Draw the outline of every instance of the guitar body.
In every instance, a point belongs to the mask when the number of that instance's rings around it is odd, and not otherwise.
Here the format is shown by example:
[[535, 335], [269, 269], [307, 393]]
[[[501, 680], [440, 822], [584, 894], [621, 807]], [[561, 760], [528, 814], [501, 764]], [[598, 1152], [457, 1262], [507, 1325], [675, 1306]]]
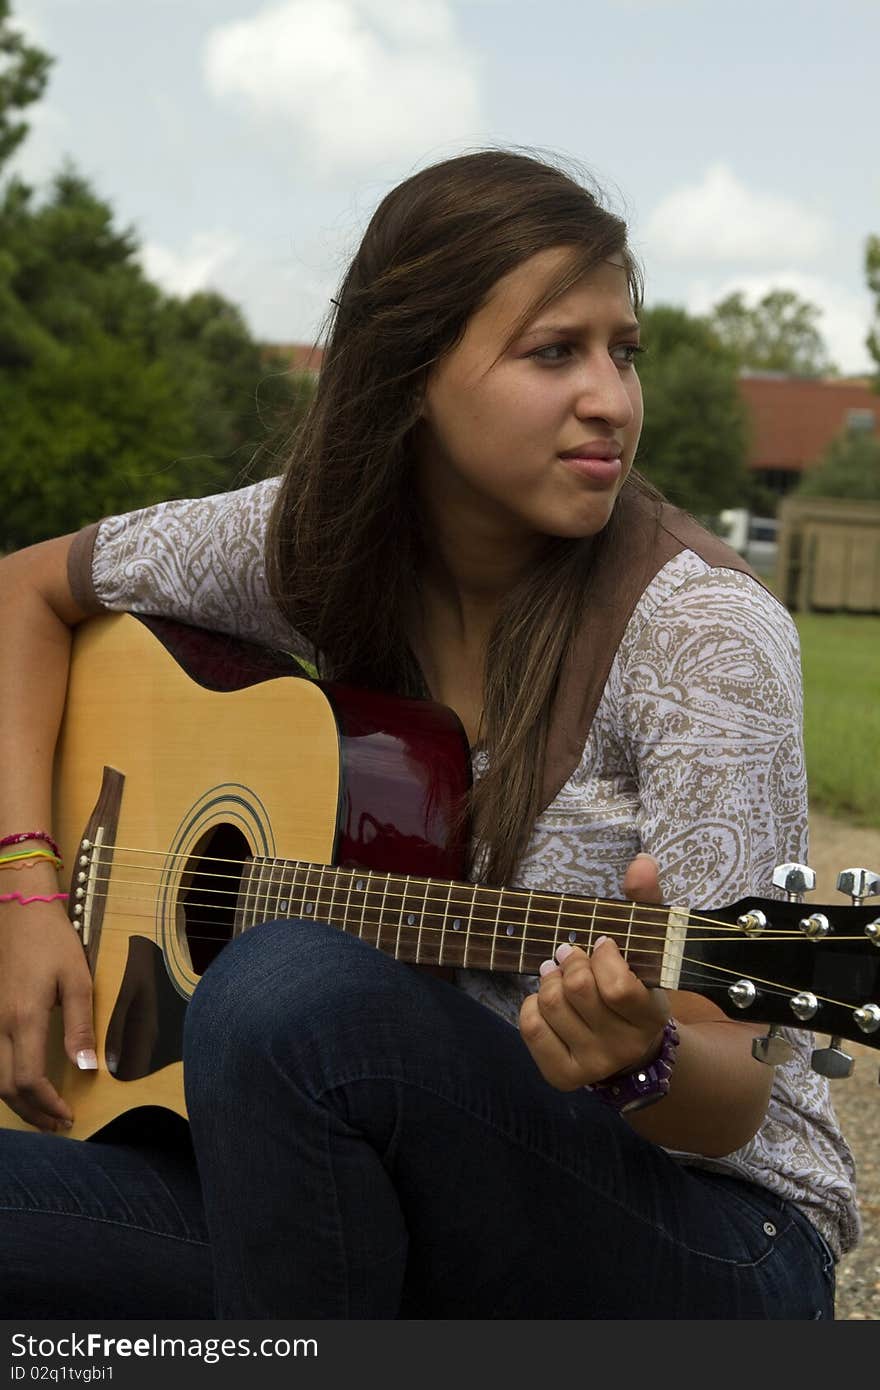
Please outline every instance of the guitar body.
[[[61, 1046], [60, 1017], [53, 1018], [49, 1075], [77, 1117], [71, 1135], [83, 1139], [134, 1106], [158, 1105], [185, 1115], [180, 1044], [186, 1003], [212, 957], [241, 927], [234, 904], [243, 864], [253, 856], [419, 873], [449, 879], [463, 876], [463, 851], [453, 831], [455, 805], [470, 785], [467, 741], [456, 717], [442, 706], [350, 690], [279, 672], [303, 669], [245, 643], [172, 624], [120, 615], [89, 620], [75, 634], [68, 698], [56, 761], [54, 821], [74, 913], [80, 841], [93, 814], [107, 767], [121, 774], [111, 873], [100, 872], [91, 896], [107, 896], [87, 948], [93, 972], [98, 1072], [80, 1072], [67, 1061]], [[0, 1126], [29, 1127], [0, 1102]], [[293, 903], [282, 913], [267, 895], [266, 916], [296, 915]]]

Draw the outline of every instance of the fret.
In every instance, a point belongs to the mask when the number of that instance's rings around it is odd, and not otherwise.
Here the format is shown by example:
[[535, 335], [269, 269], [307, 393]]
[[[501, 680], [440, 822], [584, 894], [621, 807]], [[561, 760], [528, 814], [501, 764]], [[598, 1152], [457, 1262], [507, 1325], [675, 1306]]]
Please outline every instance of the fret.
[[[338, 878], [338, 870], [333, 866], [331, 875], [330, 900], [326, 910], [326, 920], [332, 924], [337, 925], [333, 920], [333, 912], [334, 902]], [[331, 866], [327, 866], [329, 871]], [[323, 875], [322, 877], [322, 887], [323, 885]]]
[[504, 899], [502, 891], [497, 893], [497, 906], [495, 916], [495, 920], [492, 929], [491, 943], [488, 968], [491, 971], [495, 969], [495, 955], [498, 936], [501, 925], [501, 911]]
[[355, 890], [361, 894], [361, 918], [358, 931], [358, 938], [364, 940], [365, 917], [368, 895], [370, 891], [370, 886], [372, 874], [370, 871], [355, 877]]
[[270, 862], [268, 868], [268, 875], [264, 868], [263, 877], [263, 890], [262, 921], [266, 922], [270, 920], [270, 898], [271, 892], [274, 887], [274, 879], [280, 868], [279, 861], [274, 858]]
[[299, 912], [300, 917], [308, 917], [310, 912], [309, 903], [309, 865], [304, 865], [303, 880], [303, 892], [302, 899], [300, 899]]
[[320, 898], [320, 887], [323, 874], [323, 866], [309, 864], [306, 868], [306, 887], [303, 897], [303, 917], [307, 920], [314, 920], [319, 919]]
[[525, 951], [529, 928], [531, 925], [531, 911], [532, 907], [533, 891], [529, 890], [528, 899], [525, 909], [525, 923], [523, 928], [520, 948], [518, 968], [519, 974], [524, 972]]
[[409, 882], [408, 874], [404, 880], [404, 885], [400, 893], [401, 902], [398, 919], [395, 949], [395, 958], [399, 960], [403, 958], [401, 952], [401, 938], [403, 927], [404, 914], [407, 906], [406, 899], [406, 889]]
[[560, 896], [558, 903], [554, 933], [551, 954], [551, 958], [555, 961], [557, 948], [560, 943], [560, 933], [562, 929], [562, 913], [564, 902], [564, 897]]
[[321, 895], [325, 887], [324, 881], [326, 865], [319, 865], [319, 880], [316, 893], [315, 906], [315, 918], [322, 921], [328, 921], [328, 917], [321, 903]]
[[596, 923], [596, 916], [598, 905], [598, 901], [594, 898], [592, 906], [591, 922], [589, 930], [588, 949], [592, 950]]
[[267, 875], [272, 874], [266, 859], [260, 859], [257, 863], [256, 881], [255, 885], [253, 909], [254, 917], [254, 925], [267, 921], [266, 908]]
[[633, 901], [630, 911], [626, 937], [622, 953], [625, 960], [629, 960], [632, 932], [637, 904]]
[[442, 915], [442, 923], [440, 933], [440, 938], [438, 958], [439, 963], [445, 963], [446, 947], [446, 933], [452, 899], [453, 882], [450, 882], [447, 892], [445, 908]]
[[419, 923], [416, 944], [416, 963], [420, 963], [423, 934], [428, 905], [428, 898], [431, 882], [429, 877], [425, 882], [422, 910], [419, 919]]
[[345, 899], [345, 903], [342, 910], [342, 929], [348, 933], [350, 931], [349, 926], [349, 915], [351, 907], [351, 902], [352, 890], [355, 878], [355, 874], [351, 871], [347, 871], [347, 890]]
[[382, 945], [381, 936], [382, 931], [389, 880], [389, 875], [383, 875], [383, 887], [381, 900], [379, 904], [378, 911], [376, 939], [375, 944], [377, 948], [381, 949]]
[[281, 870], [277, 882], [277, 889], [273, 913], [274, 919], [284, 919], [290, 917], [290, 899], [288, 891], [288, 880], [295, 884], [296, 865], [289, 865], [281, 861]]
[[243, 862], [238, 882], [238, 890], [236, 896], [233, 915], [232, 934], [233, 939], [239, 936], [246, 929], [247, 883], [252, 863], [252, 859], [248, 859]]
[[477, 903], [477, 897], [478, 889], [474, 887], [471, 900], [466, 929], [463, 950], [463, 966], [468, 967], [468, 959], [471, 941], [471, 935], [473, 924], [474, 909]]
[[246, 906], [244, 916], [244, 930], [250, 929], [256, 924], [255, 903], [258, 891], [259, 873], [257, 862], [251, 858], [248, 867], [247, 880], [245, 892], [245, 898]]

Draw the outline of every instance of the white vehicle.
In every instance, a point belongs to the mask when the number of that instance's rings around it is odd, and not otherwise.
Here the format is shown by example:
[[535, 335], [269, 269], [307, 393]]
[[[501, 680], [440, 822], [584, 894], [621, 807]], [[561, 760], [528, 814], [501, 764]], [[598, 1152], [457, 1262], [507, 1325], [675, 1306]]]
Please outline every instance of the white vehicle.
[[776, 560], [779, 523], [775, 518], [759, 517], [744, 509], [728, 509], [721, 512], [719, 518], [722, 538], [752, 565], [755, 570], [765, 575], [772, 573]]

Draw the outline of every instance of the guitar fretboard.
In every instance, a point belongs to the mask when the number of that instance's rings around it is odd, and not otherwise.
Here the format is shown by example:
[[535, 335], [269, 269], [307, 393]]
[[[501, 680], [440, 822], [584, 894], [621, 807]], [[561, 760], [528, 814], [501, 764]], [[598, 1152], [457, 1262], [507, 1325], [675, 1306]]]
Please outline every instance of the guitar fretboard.
[[639, 904], [412, 877], [317, 864], [257, 858], [244, 865], [234, 924], [237, 933], [274, 918], [295, 917], [326, 922], [407, 963], [535, 974], [563, 941], [589, 950], [600, 935], [612, 936], [642, 980], [669, 983], [656, 942], [666, 943], [669, 931], [685, 931], [674, 910], [653, 908], [649, 917]]

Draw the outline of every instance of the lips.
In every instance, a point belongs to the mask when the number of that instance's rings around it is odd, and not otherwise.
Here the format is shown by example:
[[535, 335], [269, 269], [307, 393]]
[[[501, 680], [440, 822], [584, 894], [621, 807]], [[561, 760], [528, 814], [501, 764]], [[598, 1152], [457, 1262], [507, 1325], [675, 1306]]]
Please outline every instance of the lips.
[[560, 453], [559, 457], [565, 459], [597, 459], [611, 461], [620, 459], [623, 447], [619, 442], [611, 440], [592, 440]]

